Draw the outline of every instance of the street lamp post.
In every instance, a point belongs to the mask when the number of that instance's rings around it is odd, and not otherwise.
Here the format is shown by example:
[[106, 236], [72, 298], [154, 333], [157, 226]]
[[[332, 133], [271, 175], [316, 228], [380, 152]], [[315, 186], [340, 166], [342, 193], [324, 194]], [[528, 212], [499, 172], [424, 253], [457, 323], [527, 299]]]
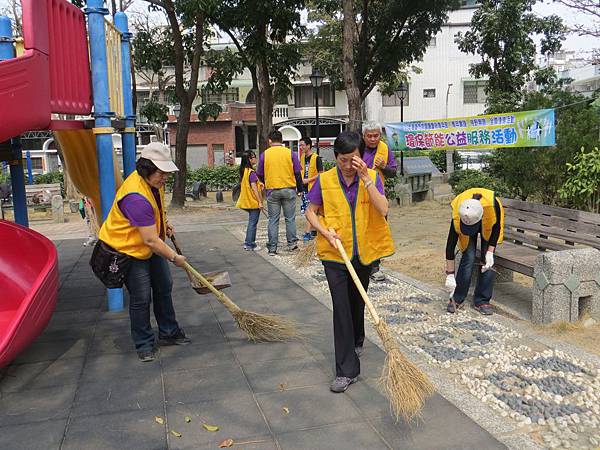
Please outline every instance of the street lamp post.
[[[401, 114], [401, 122], [404, 122], [403, 111], [404, 105], [404, 101], [407, 97], [408, 91], [408, 86], [401, 80], [398, 90], [396, 94], [400, 100]], [[400, 149], [400, 175], [403, 176], [404, 174], [404, 160], [403, 151], [404, 150]]]
[[316, 146], [317, 154], [319, 154], [319, 140], [320, 136], [319, 113], [319, 103], [318, 92], [321, 87], [324, 76], [323, 76], [318, 68], [313, 68], [310, 78], [311, 84], [313, 88], [315, 101], [315, 108], [316, 130]]
[[[452, 150], [447, 150], [446, 153], [446, 170], [448, 175], [452, 173], [454, 170], [453, 157]], [[450, 89], [453, 85], [452, 83], [448, 83], [447, 88], [446, 96], [445, 111], [445, 115], [446, 121], [448, 118], [448, 104]]]

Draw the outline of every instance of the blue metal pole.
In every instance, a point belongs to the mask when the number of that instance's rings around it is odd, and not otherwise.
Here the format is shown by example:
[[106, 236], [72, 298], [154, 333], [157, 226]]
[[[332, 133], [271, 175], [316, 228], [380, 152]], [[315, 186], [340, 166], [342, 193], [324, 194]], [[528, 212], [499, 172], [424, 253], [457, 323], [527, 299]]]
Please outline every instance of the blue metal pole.
[[133, 108], [132, 75], [131, 64], [131, 47], [130, 43], [132, 35], [128, 30], [128, 20], [127, 15], [123, 12], [117, 12], [115, 15], [115, 25], [122, 35], [121, 42], [122, 71], [123, 89], [123, 95], [125, 119], [125, 129], [122, 135], [123, 166], [125, 177], [129, 176], [135, 169], [136, 157], [135, 125], [136, 117]]
[[[111, 117], [115, 115], [110, 110], [106, 42], [104, 16], [108, 14], [108, 9], [103, 7], [103, 0], [87, 0], [87, 7], [84, 12], [88, 15], [88, 24], [94, 107], [96, 146], [99, 176], [102, 219], [106, 220], [113, 203], [115, 192], [115, 184], [112, 139], [112, 130]], [[107, 289], [108, 311], [118, 311], [123, 310], [123, 289]]]
[[[22, 149], [21, 142], [19, 137], [11, 138], [12, 158], [9, 162], [10, 166], [14, 212], [14, 218], [16, 223], [27, 227], [29, 225], [26, 200], [25, 183], [25, 179], [22, 158]], [[0, 16], [0, 61], [11, 59], [15, 57], [14, 41], [12, 33], [12, 25], [9, 17]]]
[[28, 184], [31, 185], [33, 184], [33, 179], [32, 166], [31, 155], [30, 151], [26, 151], [27, 168], [28, 178]]

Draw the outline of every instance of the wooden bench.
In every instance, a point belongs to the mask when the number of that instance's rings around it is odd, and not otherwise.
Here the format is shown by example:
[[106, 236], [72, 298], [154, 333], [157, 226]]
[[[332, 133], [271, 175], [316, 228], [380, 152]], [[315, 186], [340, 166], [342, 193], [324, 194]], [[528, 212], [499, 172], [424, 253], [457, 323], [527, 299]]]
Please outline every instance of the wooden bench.
[[25, 187], [27, 203], [29, 205], [50, 205], [53, 196], [57, 195], [61, 195], [61, 188], [59, 183], [54, 183], [50, 184], [40, 184], [26, 185]]
[[534, 268], [536, 259], [540, 252], [549, 251], [558, 251], [584, 247], [591, 247], [600, 249], [600, 214], [598, 214], [528, 202], [514, 199], [500, 198], [505, 210], [504, 242], [497, 248], [495, 261], [498, 266], [532, 277], [534, 276]]

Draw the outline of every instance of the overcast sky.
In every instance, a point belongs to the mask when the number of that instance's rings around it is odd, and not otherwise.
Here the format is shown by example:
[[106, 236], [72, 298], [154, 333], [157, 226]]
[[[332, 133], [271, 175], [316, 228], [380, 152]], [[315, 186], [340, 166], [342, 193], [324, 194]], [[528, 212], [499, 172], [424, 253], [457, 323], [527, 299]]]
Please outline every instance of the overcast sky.
[[[537, 14], [542, 15], [556, 14], [562, 17], [564, 21], [567, 25], [573, 25], [576, 23], [580, 23], [584, 25], [591, 24], [592, 19], [583, 15], [577, 16], [571, 9], [556, 3], [551, 0], [544, 0], [537, 3], [534, 9]], [[564, 48], [570, 50], [576, 50], [588, 52], [595, 47], [600, 47], [597, 38], [573, 35], [569, 35], [564, 44]], [[133, 10], [146, 11], [145, 2], [138, 0], [136, 5], [133, 6]], [[0, 0], [0, 8], [8, 6], [8, 0]]]

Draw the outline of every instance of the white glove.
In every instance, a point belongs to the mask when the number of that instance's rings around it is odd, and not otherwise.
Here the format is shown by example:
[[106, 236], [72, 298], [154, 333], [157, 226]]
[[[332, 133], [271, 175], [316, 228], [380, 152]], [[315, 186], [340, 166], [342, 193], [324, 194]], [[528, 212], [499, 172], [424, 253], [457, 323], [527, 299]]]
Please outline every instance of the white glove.
[[486, 272], [488, 270], [492, 269], [492, 268], [494, 264], [494, 253], [490, 251], [487, 251], [485, 257], [485, 264], [482, 268], [482, 273]]
[[446, 277], [445, 286], [449, 293], [449, 295], [451, 298], [456, 288], [456, 284], [455, 275], [453, 274], [448, 274]]

